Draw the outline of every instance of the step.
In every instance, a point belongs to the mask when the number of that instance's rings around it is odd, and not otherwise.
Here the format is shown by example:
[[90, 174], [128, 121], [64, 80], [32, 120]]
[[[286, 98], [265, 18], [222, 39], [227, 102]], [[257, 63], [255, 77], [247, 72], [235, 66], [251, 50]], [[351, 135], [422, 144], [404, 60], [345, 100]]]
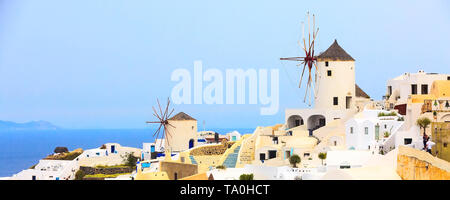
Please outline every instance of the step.
[[191, 154], [189, 157], [191, 160], [192, 165], [193, 164], [197, 164], [197, 163], [193, 156]]

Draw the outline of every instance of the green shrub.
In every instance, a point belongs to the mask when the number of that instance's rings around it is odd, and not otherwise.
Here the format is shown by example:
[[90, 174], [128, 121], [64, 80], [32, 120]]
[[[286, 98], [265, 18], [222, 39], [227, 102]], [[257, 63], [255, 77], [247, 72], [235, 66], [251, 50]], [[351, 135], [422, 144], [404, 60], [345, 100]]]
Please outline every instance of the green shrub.
[[378, 113], [378, 117], [389, 116], [397, 116], [397, 113], [394, 111], [389, 112], [391, 113], [386, 113], [382, 112]]
[[131, 174], [129, 173], [121, 173], [117, 174], [100, 174], [86, 175], [83, 177], [88, 178], [115, 178], [121, 175]]
[[126, 168], [130, 167], [130, 166], [123, 164], [121, 165], [113, 165], [109, 166], [105, 165], [96, 165], [95, 168]]
[[240, 174], [239, 180], [253, 180], [254, 176], [253, 174], [242, 174], [241, 176]]
[[125, 165], [131, 168], [136, 166], [136, 165], [138, 158], [133, 155], [133, 153], [131, 153], [127, 152], [124, 156], [122, 156], [124, 164]]
[[86, 176], [85, 172], [82, 170], [78, 170], [75, 175], [75, 180], [82, 180], [84, 176]]
[[226, 169], [226, 166], [222, 165], [218, 165], [220, 166], [216, 166], [216, 169]]
[[318, 154], [318, 158], [321, 159], [322, 163], [323, 166], [323, 160], [326, 159], [327, 155], [327, 153], [323, 152], [322, 152]]
[[294, 154], [293, 155], [289, 157], [289, 161], [291, 165], [292, 164], [294, 168], [296, 168], [296, 164], [300, 163], [301, 161], [301, 159], [298, 155]]

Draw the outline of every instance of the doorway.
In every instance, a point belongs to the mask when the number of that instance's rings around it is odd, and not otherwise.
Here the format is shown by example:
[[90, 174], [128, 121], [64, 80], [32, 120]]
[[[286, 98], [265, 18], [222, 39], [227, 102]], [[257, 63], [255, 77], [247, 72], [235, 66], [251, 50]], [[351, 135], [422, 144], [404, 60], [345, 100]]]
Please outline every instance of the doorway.
[[270, 150], [268, 151], [269, 155], [269, 159], [276, 158], [276, 150]]
[[352, 97], [351, 96], [347, 96], [346, 99], [346, 109], [350, 109], [351, 105], [351, 104]]
[[265, 153], [260, 153], [260, 160], [265, 160]]
[[189, 141], [189, 149], [193, 148], [194, 146], [194, 141], [195, 140], [191, 139]]

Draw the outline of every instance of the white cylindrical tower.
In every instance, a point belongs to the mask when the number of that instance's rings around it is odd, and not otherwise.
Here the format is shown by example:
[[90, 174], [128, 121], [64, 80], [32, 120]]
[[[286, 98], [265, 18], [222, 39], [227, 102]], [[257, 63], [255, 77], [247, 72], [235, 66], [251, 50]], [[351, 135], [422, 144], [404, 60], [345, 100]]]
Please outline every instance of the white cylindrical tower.
[[333, 44], [324, 52], [317, 57], [318, 73], [315, 85], [315, 99], [314, 103], [316, 109], [324, 109], [343, 110], [355, 108], [355, 70], [354, 59], [338, 45], [336, 39]]

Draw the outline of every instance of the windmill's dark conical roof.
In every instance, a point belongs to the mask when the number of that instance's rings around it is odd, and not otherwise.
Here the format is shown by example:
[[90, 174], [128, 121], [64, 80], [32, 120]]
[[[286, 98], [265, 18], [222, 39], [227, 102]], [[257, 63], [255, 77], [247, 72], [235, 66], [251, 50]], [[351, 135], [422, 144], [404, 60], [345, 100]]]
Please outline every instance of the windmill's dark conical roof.
[[189, 120], [195, 120], [195, 121], [197, 120], [187, 114], [183, 112], [181, 112], [172, 117], [167, 120], [171, 120], [176, 121]]
[[319, 61], [329, 61], [327, 60], [336, 61], [355, 61], [337, 42], [337, 40], [335, 40], [333, 44], [324, 52], [322, 53], [318, 56], [317, 57]]
[[357, 97], [370, 98], [370, 96], [366, 93], [356, 84], [355, 85], [355, 96]]

